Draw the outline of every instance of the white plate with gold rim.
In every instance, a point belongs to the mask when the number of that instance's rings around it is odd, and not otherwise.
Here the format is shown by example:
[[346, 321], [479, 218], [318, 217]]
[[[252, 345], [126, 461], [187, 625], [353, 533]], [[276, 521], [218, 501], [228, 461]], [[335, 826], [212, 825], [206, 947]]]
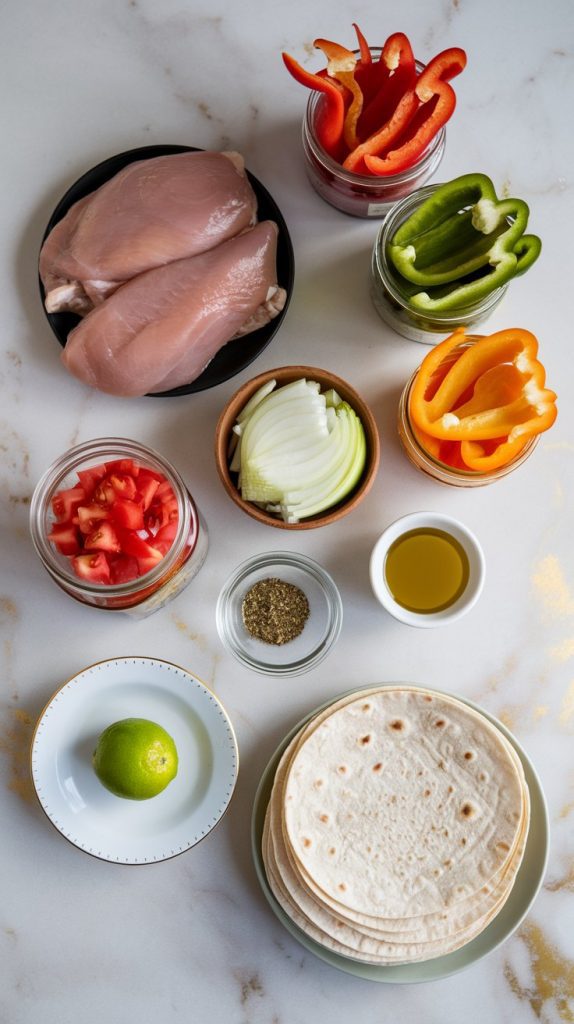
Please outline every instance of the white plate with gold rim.
[[[452, 953], [424, 961], [393, 965], [378, 965], [359, 962], [326, 948], [305, 934], [280, 907], [268, 884], [261, 852], [261, 845], [264, 819], [276, 769], [283, 752], [291, 740], [307, 721], [348, 693], [361, 693], [362, 688], [338, 695], [314, 710], [290, 730], [275, 752], [262, 775], [254, 801], [251, 830], [252, 850], [256, 873], [263, 892], [271, 908], [282, 924], [301, 945], [331, 966], [360, 978], [385, 983], [416, 983], [441, 979], [465, 969], [495, 949], [513, 933], [527, 914], [541, 886], [546, 869], [549, 847], [549, 824], [546, 800], [538, 777], [530, 760], [516, 739], [503, 724], [479, 706], [461, 695], [429, 689], [428, 691], [457, 699], [477, 711], [502, 732], [517, 752], [522, 764], [530, 795], [531, 813], [529, 830], [523, 859], [510, 895], [502, 909], [489, 925], [474, 939]], [[381, 686], [401, 686], [400, 682]]]
[[[76, 674], [55, 693], [43, 711], [34, 733], [31, 755], [32, 778], [40, 804], [57, 830], [76, 847], [100, 859], [125, 864], [153, 863], [177, 856], [200, 842], [222, 818], [232, 797], [238, 773], [238, 750], [233, 728], [222, 705], [206, 686], [189, 671], [165, 661], [143, 657], [125, 657], [99, 662]], [[92, 754], [101, 733], [109, 724], [130, 717], [142, 717], [160, 724], [174, 738], [180, 763], [176, 777], [162, 793], [149, 800], [135, 801], [118, 798], [103, 788], [92, 769]]]

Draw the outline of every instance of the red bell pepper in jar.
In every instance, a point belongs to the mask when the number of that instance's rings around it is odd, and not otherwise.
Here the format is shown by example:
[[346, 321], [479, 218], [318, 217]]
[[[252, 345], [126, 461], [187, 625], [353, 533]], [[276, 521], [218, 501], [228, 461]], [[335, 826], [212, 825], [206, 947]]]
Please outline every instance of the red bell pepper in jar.
[[466, 67], [466, 53], [459, 48], [450, 48], [434, 57], [418, 78], [413, 53], [408, 38], [402, 33], [395, 33], [386, 40], [378, 60], [374, 61], [371, 50], [359, 27], [355, 24], [359, 54], [328, 40], [316, 39], [314, 45], [327, 55], [328, 67], [315, 75], [306, 71], [287, 54], [282, 54], [286, 67], [298, 82], [324, 94], [316, 110], [315, 131], [319, 143], [333, 159], [351, 172], [376, 176], [394, 175], [409, 168], [416, 163], [454, 111], [456, 98], [449, 81]]
[[378, 70], [376, 91], [369, 102], [365, 102], [359, 122], [358, 131], [361, 140], [366, 140], [391, 118], [402, 96], [414, 87], [416, 80], [416, 71], [415, 60], [409, 40], [403, 33], [394, 33], [386, 41], [381, 51], [379, 61], [373, 66]]
[[381, 131], [373, 135], [347, 158], [343, 166], [350, 168], [362, 159], [368, 171], [374, 174], [395, 174], [413, 165], [426, 149], [438, 132], [450, 118], [455, 108], [457, 98], [448, 81], [463, 71], [466, 64], [466, 54], [461, 48], [452, 48], [442, 52], [430, 61], [411, 90], [404, 95], [395, 114], [401, 106], [402, 125], [397, 125], [397, 116], [390, 139], [386, 124]]

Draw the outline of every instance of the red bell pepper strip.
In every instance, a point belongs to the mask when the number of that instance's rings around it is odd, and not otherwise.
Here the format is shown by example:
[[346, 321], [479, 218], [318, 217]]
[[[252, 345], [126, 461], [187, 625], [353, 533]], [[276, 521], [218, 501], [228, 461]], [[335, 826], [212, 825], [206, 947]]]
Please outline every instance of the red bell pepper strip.
[[[448, 82], [466, 67], [466, 52], [459, 48], [451, 48], [442, 52], [430, 61], [416, 83], [414, 93], [421, 106], [412, 125], [405, 123], [405, 138], [399, 141], [398, 148], [388, 151], [381, 157], [381, 149], [377, 147], [370, 148], [362, 154], [366, 166], [371, 174], [396, 174], [412, 165], [425, 150], [440, 129], [451, 117], [456, 105], [456, 95]], [[363, 144], [368, 147], [375, 136]]]
[[338, 44], [325, 39], [318, 38], [314, 42], [314, 46], [323, 51], [328, 61], [327, 72], [330, 78], [335, 79], [349, 91], [352, 97], [351, 103], [344, 115], [343, 138], [348, 149], [353, 149], [358, 145], [357, 128], [357, 123], [363, 107], [363, 94], [355, 76], [357, 61], [356, 55], [350, 50]]
[[[366, 156], [374, 151], [381, 152], [388, 148], [403, 132], [406, 124], [413, 118], [419, 106], [419, 101], [414, 90], [409, 90], [400, 100], [393, 114], [383, 127], [365, 142], [357, 146], [346, 158], [343, 163], [343, 167], [348, 170], [359, 173], [364, 173], [362, 169], [366, 163]], [[392, 169], [385, 172], [390, 174], [394, 173]]]
[[283, 53], [282, 58], [287, 69], [295, 80], [306, 87], [324, 94], [324, 98], [319, 108], [315, 125], [315, 129], [319, 142], [327, 152], [336, 159], [343, 135], [343, 130], [345, 115], [345, 107], [342, 94], [337, 85], [328, 79], [307, 71], [288, 54]]
[[372, 64], [372, 57], [370, 47], [356, 22], [352, 24], [355, 31], [359, 48], [360, 56], [360, 63], [365, 66]]
[[413, 52], [408, 38], [402, 33], [394, 33], [384, 43], [379, 60], [374, 67], [377, 71], [375, 86], [376, 90], [369, 103], [365, 102], [358, 126], [358, 135], [362, 141], [367, 139], [389, 120], [403, 95], [414, 87], [416, 82], [416, 67]]

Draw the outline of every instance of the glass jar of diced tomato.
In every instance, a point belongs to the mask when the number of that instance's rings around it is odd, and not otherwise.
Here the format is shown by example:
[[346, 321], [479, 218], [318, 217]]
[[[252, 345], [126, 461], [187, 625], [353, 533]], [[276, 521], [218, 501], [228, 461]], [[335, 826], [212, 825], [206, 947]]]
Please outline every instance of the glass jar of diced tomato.
[[177, 470], [157, 452], [134, 441], [121, 438], [98, 438], [73, 447], [53, 463], [38, 483], [32, 497], [30, 519], [32, 539], [40, 559], [52, 578], [66, 593], [85, 604], [109, 610], [121, 611], [138, 618], [151, 614], [179, 594], [201, 568], [207, 554], [208, 538], [205, 522]]

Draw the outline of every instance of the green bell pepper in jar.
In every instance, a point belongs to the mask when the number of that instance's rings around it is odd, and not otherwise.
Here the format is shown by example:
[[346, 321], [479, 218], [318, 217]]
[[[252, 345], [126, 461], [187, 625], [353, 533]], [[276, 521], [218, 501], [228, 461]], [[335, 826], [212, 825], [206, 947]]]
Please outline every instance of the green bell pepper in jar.
[[391, 239], [388, 250], [389, 259], [406, 285], [412, 307], [425, 312], [436, 313], [450, 312], [473, 305], [514, 277], [524, 273], [537, 259], [541, 250], [541, 241], [537, 236], [524, 234], [528, 222], [529, 208], [523, 200], [511, 198], [498, 200], [492, 180], [485, 175], [477, 173], [464, 175], [438, 187], [400, 226]]

